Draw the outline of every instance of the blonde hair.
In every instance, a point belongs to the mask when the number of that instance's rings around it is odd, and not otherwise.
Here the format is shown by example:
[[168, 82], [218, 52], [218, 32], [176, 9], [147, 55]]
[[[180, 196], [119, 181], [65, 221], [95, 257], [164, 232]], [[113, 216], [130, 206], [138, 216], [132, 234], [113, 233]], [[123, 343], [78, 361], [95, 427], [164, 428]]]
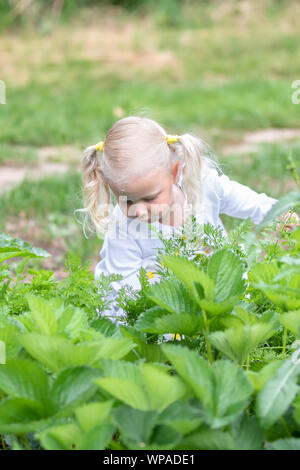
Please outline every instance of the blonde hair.
[[88, 226], [91, 232], [96, 231], [98, 235], [103, 235], [111, 216], [112, 202], [112, 194], [110, 189], [109, 182], [119, 185], [123, 184], [137, 177], [158, 167], [170, 172], [173, 159], [179, 159], [184, 163], [182, 173], [182, 189], [190, 205], [198, 208], [202, 205], [201, 182], [203, 167], [204, 163], [222, 171], [216, 157], [207, 143], [202, 139], [189, 133], [178, 135], [177, 142], [169, 144], [166, 139], [167, 135], [166, 131], [155, 121], [146, 117], [130, 116], [116, 121], [107, 133], [104, 142], [100, 147], [102, 152], [97, 151], [97, 145], [87, 147], [84, 151], [82, 162], [83, 199], [85, 207], [76, 211], [83, 212], [85, 216], [83, 228], [86, 237], [85, 227]]

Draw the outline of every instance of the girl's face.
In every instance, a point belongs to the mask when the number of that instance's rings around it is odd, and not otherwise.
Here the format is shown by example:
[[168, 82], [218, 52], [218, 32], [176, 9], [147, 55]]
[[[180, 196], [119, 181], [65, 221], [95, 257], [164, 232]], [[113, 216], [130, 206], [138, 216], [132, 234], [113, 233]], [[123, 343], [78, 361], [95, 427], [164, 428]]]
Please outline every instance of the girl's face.
[[163, 216], [167, 214], [174, 202], [174, 191], [178, 178], [178, 173], [180, 161], [173, 162], [171, 172], [156, 170], [150, 173], [143, 175], [128, 183], [119, 187], [110, 183], [111, 190], [112, 190], [124, 215], [130, 218], [138, 218], [142, 221], [150, 223], [151, 222], [160, 221]]

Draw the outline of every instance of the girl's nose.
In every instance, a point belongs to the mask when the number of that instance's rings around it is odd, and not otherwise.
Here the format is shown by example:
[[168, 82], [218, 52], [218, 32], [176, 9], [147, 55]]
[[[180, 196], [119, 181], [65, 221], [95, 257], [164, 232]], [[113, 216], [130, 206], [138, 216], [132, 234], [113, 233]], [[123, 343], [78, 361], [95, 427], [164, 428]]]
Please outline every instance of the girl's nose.
[[131, 206], [129, 210], [130, 211], [129, 215], [135, 216], [139, 218], [144, 217], [145, 217], [148, 215], [147, 208], [144, 206], [146, 205], [138, 204], [137, 205]]

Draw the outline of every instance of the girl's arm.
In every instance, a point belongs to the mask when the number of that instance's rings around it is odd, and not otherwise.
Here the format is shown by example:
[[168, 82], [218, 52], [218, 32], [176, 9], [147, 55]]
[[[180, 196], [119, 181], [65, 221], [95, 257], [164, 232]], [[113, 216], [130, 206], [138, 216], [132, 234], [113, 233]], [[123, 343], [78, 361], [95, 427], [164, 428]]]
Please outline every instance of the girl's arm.
[[247, 186], [229, 179], [229, 177], [223, 174], [218, 176], [216, 170], [212, 170], [215, 174], [215, 189], [219, 197], [220, 205], [219, 213], [223, 213], [235, 217], [243, 219], [251, 218], [255, 224], [259, 224], [264, 218], [278, 200], [268, 196], [264, 193], [258, 193]]

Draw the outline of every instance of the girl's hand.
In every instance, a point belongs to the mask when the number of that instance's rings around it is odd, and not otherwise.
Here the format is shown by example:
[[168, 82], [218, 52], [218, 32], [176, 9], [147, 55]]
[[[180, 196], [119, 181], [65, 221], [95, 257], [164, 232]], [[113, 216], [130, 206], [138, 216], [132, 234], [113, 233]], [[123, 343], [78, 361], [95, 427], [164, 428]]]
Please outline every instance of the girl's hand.
[[[279, 220], [284, 223], [283, 230], [285, 231], [289, 230], [289, 231], [293, 229], [293, 227], [298, 226], [300, 225], [300, 218], [296, 212], [292, 212], [290, 211], [283, 215], [284, 216], [279, 217]], [[281, 227], [281, 223], [279, 222], [278, 222], [276, 226], [276, 233], [280, 232]]]
[[[280, 237], [281, 231], [282, 229], [285, 233], [287, 231], [291, 231], [295, 226], [299, 226], [300, 224], [300, 218], [296, 212], [292, 212], [290, 211], [283, 215], [284, 216], [279, 217], [280, 223], [279, 221], [276, 225], [276, 234]], [[279, 241], [279, 244], [282, 249], [288, 249], [289, 247], [289, 242], [282, 237]], [[284, 225], [282, 227], [282, 223], [283, 221]]]

